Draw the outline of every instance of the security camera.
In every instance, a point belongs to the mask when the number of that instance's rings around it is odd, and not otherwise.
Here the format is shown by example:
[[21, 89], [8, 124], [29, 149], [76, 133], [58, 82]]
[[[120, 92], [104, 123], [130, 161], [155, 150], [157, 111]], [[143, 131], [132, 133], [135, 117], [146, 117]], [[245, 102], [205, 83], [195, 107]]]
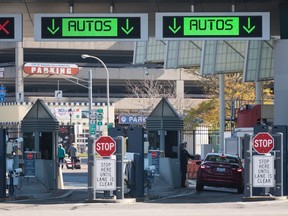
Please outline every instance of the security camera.
[[18, 174], [22, 172], [22, 168], [17, 168], [12, 171], [16, 174]]
[[23, 137], [20, 137], [14, 140], [16, 141], [14, 142], [18, 143], [22, 143], [24, 141]]

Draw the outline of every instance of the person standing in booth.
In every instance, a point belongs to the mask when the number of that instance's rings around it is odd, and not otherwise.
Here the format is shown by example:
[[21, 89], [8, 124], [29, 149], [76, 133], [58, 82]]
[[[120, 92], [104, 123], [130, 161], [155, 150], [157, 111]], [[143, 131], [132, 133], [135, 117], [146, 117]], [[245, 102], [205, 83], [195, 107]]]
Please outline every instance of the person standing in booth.
[[187, 149], [186, 151], [187, 143], [188, 142], [184, 142], [181, 144], [180, 151], [180, 163], [181, 179], [181, 187], [186, 187], [184, 188], [188, 187], [185, 185], [187, 176], [187, 168], [188, 160], [190, 159], [194, 159], [194, 157], [188, 153]]

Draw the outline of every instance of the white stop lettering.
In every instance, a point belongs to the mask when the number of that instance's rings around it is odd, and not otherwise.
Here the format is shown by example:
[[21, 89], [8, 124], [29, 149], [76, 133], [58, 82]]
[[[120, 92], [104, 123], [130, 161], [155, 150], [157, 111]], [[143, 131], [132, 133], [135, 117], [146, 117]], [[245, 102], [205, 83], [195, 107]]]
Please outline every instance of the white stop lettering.
[[269, 147], [273, 144], [273, 140], [268, 139], [270, 140], [264, 139], [257, 139], [259, 140], [255, 140], [254, 143], [254, 147], [257, 147], [255, 148], [260, 147], [265, 147], [263, 148], [268, 147]]
[[99, 151], [103, 150], [107, 151], [112, 149], [115, 148], [115, 143], [111, 142], [112, 143], [103, 143], [99, 142], [101, 143], [96, 143], [96, 150]]

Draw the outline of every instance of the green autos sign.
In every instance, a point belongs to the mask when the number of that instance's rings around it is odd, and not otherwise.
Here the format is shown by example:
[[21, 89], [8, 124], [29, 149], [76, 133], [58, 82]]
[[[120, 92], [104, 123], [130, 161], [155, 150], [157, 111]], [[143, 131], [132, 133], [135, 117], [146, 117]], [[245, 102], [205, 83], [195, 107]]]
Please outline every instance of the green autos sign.
[[109, 40], [144, 41], [148, 41], [148, 18], [147, 14], [72, 14], [35, 14], [35, 19], [34, 36], [36, 41], [46, 40], [47, 41], [66, 41], [70, 40], [73, 41], [78, 40], [82, 41], [101, 40]]
[[229, 40], [270, 40], [270, 17], [269, 13], [234, 13], [178, 13], [174, 14], [170, 13], [156, 13], [156, 39], [161, 40], [191, 40], [189, 39], [198, 40]]

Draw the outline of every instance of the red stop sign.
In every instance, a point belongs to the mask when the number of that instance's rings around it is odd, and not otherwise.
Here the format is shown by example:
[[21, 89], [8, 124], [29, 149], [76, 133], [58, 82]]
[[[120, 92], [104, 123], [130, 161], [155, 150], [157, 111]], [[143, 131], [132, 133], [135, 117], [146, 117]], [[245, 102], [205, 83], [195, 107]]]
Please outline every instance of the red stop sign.
[[27, 160], [29, 160], [33, 159], [33, 154], [31, 153], [27, 153], [27, 157], [26, 155]]
[[156, 158], [157, 156], [157, 152], [156, 151], [152, 151], [151, 156], [152, 154], [152, 158]]
[[113, 139], [109, 136], [102, 136], [98, 138], [95, 143], [95, 149], [98, 154], [102, 157], [108, 157], [112, 155], [116, 150], [116, 143], [114, 139]]
[[256, 134], [254, 138], [253, 139], [253, 147], [255, 151], [259, 154], [266, 154], [270, 152], [274, 147], [274, 139], [270, 134], [265, 132], [261, 132], [261, 133]]

